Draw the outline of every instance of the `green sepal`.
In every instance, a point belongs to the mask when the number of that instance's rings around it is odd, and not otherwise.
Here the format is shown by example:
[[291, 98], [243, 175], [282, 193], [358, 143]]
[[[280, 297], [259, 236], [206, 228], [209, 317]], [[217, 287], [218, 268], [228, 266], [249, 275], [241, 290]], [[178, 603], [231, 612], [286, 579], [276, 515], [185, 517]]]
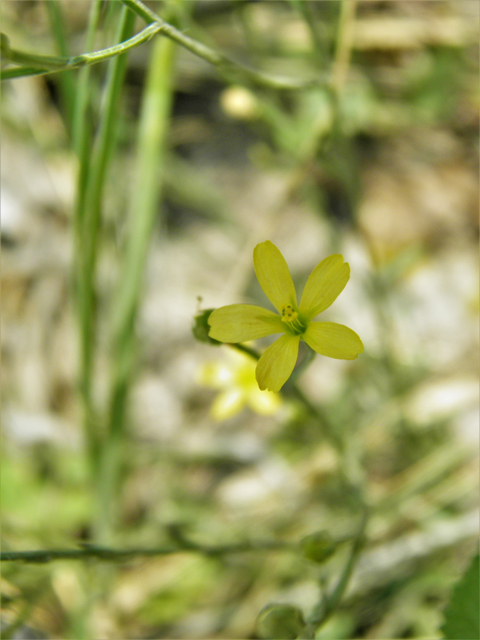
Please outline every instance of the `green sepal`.
[[192, 328], [192, 332], [194, 336], [198, 341], [217, 346], [223, 343], [209, 336], [210, 327], [208, 323], [208, 320], [211, 314], [215, 309], [207, 309], [194, 316], [194, 324]]

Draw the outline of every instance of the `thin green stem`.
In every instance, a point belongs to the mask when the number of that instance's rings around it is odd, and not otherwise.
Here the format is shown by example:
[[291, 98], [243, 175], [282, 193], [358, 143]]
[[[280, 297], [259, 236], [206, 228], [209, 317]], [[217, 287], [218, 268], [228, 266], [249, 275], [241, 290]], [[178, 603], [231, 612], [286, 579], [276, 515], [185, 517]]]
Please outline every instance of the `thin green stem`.
[[5, 80], [15, 79], [21, 77], [43, 75], [51, 71], [30, 67], [15, 67], [13, 68], [4, 68], [0, 70], [0, 80], [4, 81]]
[[233, 343], [226, 345], [240, 352], [248, 355], [252, 357], [258, 361], [261, 356], [261, 354], [256, 350], [241, 343]]
[[[300, 401], [312, 416], [317, 419], [322, 426], [325, 434], [339, 454], [342, 462], [340, 470], [341, 475], [363, 513], [358, 531], [352, 545], [351, 550], [338, 581], [331, 594], [327, 596], [323, 595], [311, 615], [300, 638], [307, 640], [314, 639], [316, 632], [337, 607], [342, 597], [360, 553], [364, 540], [365, 529], [368, 517], [368, 509], [364, 494], [365, 481], [355, 442], [345, 443], [340, 434], [336, 431], [329, 418], [321, 408], [312, 403], [299, 387], [290, 380], [289, 388], [296, 399]], [[258, 360], [261, 353], [242, 344], [229, 344], [232, 348], [250, 355]]]
[[[76, 92], [76, 98], [74, 108], [72, 124], [72, 146], [80, 162], [75, 207], [75, 236], [78, 240], [82, 221], [85, 213], [85, 199], [87, 184], [88, 172], [90, 165], [90, 148], [91, 128], [87, 114], [88, 109], [92, 94], [91, 71], [90, 67], [84, 67], [79, 71]], [[101, 13], [102, 0], [94, 0], [90, 7], [86, 41], [86, 49], [92, 48]]]
[[[59, 52], [63, 56], [68, 57], [68, 50], [65, 35], [65, 29], [61, 4], [58, 0], [44, 0], [49, 16], [51, 25], [55, 38]], [[73, 117], [75, 93], [75, 81], [71, 74], [65, 73], [60, 75], [60, 88], [66, 120], [70, 131], [71, 131]]]
[[366, 525], [368, 520], [368, 509], [364, 506], [358, 531], [343, 569], [334, 588], [330, 594], [322, 597], [309, 618], [303, 632], [299, 637], [306, 640], [313, 640], [317, 631], [327, 620], [337, 607], [345, 591], [364, 543]]
[[275, 76], [260, 71], [238, 62], [208, 46], [186, 35], [164, 20], [138, 0], [120, 0], [130, 9], [149, 23], [148, 27], [127, 41], [99, 51], [79, 55], [70, 58], [38, 55], [17, 50], [10, 47], [4, 47], [2, 53], [5, 61], [19, 65], [28, 65], [15, 68], [1, 69], [0, 79], [8, 79], [28, 75], [38, 75], [74, 69], [97, 63], [109, 58], [120, 55], [146, 41], [155, 35], [162, 34], [211, 64], [229, 81], [279, 90], [296, 90], [326, 85], [326, 78], [316, 78], [305, 80]]
[[355, 13], [357, 0], [341, 0], [340, 14], [335, 56], [332, 73], [331, 85], [337, 95], [341, 93], [346, 82], [349, 67], [354, 35]]
[[[90, 353], [91, 345], [86, 344], [88, 332], [85, 324], [85, 315], [82, 311], [81, 290], [85, 276], [82, 272], [83, 264], [83, 240], [87, 193], [91, 164], [91, 127], [87, 112], [92, 92], [91, 76], [89, 67], [84, 67], [79, 73], [72, 122], [72, 146], [79, 160], [74, 208], [74, 242], [73, 279], [78, 316], [80, 337], [79, 342], [81, 357], [79, 375], [79, 384], [82, 403], [82, 420], [92, 462], [95, 458], [99, 434], [94, 426], [93, 410], [90, 389]], [[87, 48], [93, 46], [94, 37], [99, 22], [102, 0], [94, 0], [90, 7], [86, 41]]]
[[[132, 558], [151, 557], [189, 552], [202, 554], [210, 556], [219, 556], [238, 553], [273, 551], [301, 552], [301, 546], [299, 542], [293, 542], [270, 540], [247, 541], [221, 545], [202, 545], [186, 539], [182, 537], [173, 544], [150, 548], [133, 548], [119, 549], [103, 546], [87, 544], [78, 549], [50, 549], [23, 551], [5, 551], [0, 553], [0, 561], [5, 562], [46, 563], [59, 560], [81, 560], [96, 559], [104, 561], [119, 561]], [[337, 543], [346, 542], [342, 537]]]
[[[108, 164], [115, 138], [114, 129], [117, 119], [118, 104], [124, 76], [126, 60], [126, 56], [119, 56], [112, 61], [107, 76], [105, 95], [97, 138], [90, 159], [85, 156], [85, 148], [81, 149], [84, 170], [79, 179], [87, 182], [79, 187], [85, 190], [82, 203], [77, 212], [78, 226], [76, 249], [78, 277], [78, 298], [81, 334], [81, 360], [80, 387], [86, 412], [85, 425], [93, 462], [98, 459], [100, 442], [98, 426], [95, 422], [92, 401], [92, 380], [94, 363], [96, 314], [95, 293], [96, 268], [98, 253], [102, 196]], [[123, 9], [120, 19], [118, 38], [123, 41], [133, 30], [134, 16], [129, 10]]]
[[133, 365], [135, 342], [135, 323], [141, 295], [143, 274], [154, 224], [157, 216], [162, 182], [162, 175], [166, 160], [166, 148], [173, 89], [172, 83], [175, 43], [165, 38], [156, 40], [153, 47], [140, 118], [137, 165], [137, 178], [131, 201], [129, 225], [123, 269], [118, 292], [114, 305], [112, 323], [113, 337], [112, 350], [113, 358], [110, 405], [109, 410], [107, 441], [102, 460], [100, 488], [101, 493], [99, 514], [102, 524], [102, 535], [107, 541], [116, 521], [116, 501], [122, 464], [128, 393]]
[[324, 84], [325, 80], [321, 80], [317, 78], [308, 80], [298, 80], [273, 76], [254, 69], [248, 66], [238, 62], [223, 54], [186, 35], [161, 19], [158, 15], [147, 7], [139, 0], [120, 0], [148, 23], [155, 22], [163, 26], [162, 33], [175, 42], [216, 67], [219, 72], [229, 80], [274, 89], [285, 89], [290, 90], [301, 89]]
[[[8, 53], [5, 57], [5, 61], [17, 64], [26, 64], [36, 68], [35, 75], [45, 74], [55, 72], [72, 70], [102, 62], [111, 58], [120, 56], [132, 49], [148, 41], [155, 35], [165, 30], [161, 24], [151, 24], [136, 35], [126, 39], [118, 44], [98, 51], [71, 57], [63, 57], [47, 56], [28, 53], [9, 48]], [[16, 69], [2, 70], [1, 79], [5, 79], [15, 77], [14, 73]], [[23, 68], [21, 68], [22, 75], [26, 75]]]

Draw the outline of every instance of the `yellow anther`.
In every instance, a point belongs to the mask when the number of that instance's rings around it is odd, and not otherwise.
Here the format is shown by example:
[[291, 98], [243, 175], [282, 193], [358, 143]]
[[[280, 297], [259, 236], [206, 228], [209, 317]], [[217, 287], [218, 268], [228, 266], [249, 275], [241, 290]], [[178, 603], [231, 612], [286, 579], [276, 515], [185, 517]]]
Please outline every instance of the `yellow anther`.
[[298, 312], [294, 310], [292, 305], [289, 304], [282, 308], [282, 321], [286, 323], [293, 333], [298, 335], [305, 331], [305, 327], [299, 318]]
[[298, 313], [294, 311], [292, 305], [286, 305], [282, 310], [282, 320], [286, 322], [288, 322], [292, 321], [296, 318], [298, 317]]

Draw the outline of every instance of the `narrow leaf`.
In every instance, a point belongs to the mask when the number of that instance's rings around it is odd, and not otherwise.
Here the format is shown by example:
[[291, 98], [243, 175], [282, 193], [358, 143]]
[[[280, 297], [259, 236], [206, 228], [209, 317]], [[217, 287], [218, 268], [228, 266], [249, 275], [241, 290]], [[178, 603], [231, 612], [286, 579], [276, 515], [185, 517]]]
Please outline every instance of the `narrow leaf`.
[[450, 601], [445, 611], [445, 620], [441, 628], [446, 640], [478, 640], [480, 637], [480, 627], [479, 604], [480, 600], [479, 587], [480, 575], [479, 558], [479, 554], [477, 553], [468, 569], [460, 580], [453, 588]]

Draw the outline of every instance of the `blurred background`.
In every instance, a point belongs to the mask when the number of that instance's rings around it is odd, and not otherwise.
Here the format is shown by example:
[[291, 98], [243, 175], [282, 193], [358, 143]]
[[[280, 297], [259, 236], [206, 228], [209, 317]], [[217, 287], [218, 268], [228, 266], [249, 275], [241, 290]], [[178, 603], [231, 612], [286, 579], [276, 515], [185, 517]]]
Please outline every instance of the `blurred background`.
[[[111, 338], [132, 223], [145, 207], [138, 199], [139, 122], [143, 122], [155, 38], [129, 52], [118, 102], [97, 228], [98, 254], [94, 270], [95, 326], [92, 334], [91, 401], [95, 416], [88, 433], [81, 383], [82, 331], [75, 294], [81, 251], [75, 241], [80, 165], [73, 146], [75, 101], [80, 91], [80, 71], [15, 78], [2, 83], [1, 197], [2, 291], [2, 550], [73, 548], [103, 540], [116, 547], [157, 547], [187, 538], [201, 545], [233, 544], [247, 540], [294, 542], [320, 529], [339, 539], [355, 534], [358, 516], [338, 476], [344, 461], [324, 432], [338, 433], [361, 466], [371, 511], [365, 545], [340, 606], [317, 633], [316, 638], [437, 638], [451, 587], [469, 564], [478, 536], [478, 129], [479, 113], [478, 62], [479, 4], [471, 0], [359, 0], [351, 7], [340, 1], [194, 0], [146, 3], [185, 34], [265, 74], [301, 83], [320, 80], [309, 88], [276, 88], [231, 72], [225, 76], [205, 60], [177, 45], [173, 53], [169, 115], [164, 120], [163, 156], [151, 169], [162, 193], [157, 194], [130, 339], [135, 338], [126, 386], [117, 481], [108, 500], [115, 501], [115, 522], [106, 538], [96, 536], [102, 477], [92, 464], [92, 442], [109, 448], [110, 389], [120, 364]], [[290, 549], [215, 556], [185, 552], [109, 563], [65, 560], [40, 564], [5, 563], [2, 570], [3, 626], [12, 638], [256, 638], [255, 621], [260, 609], [272, 602], [288, 602], [309, 613], [319, 599], [319, 582], [339, 575], [343, 548], [324, 564], [314, 564]], [[355, 362], [317, 357], [294, 381], [323, 415], [324, 425], [312, 417], [288, 388], [272, 400], [256, 401], [250, 359], [239, 363], [228, 347], [198, 342], [192, 334], [193, 317], [201, 310], [239, 302], [269, 305], [253, 274], [252, 248], [268, 238], [281, 249], [299, 292], [313, 267], [330, 253], [342, 253], [353, 273], [345, 291], [321, 319], [347, 324], [361, 336], [366, 350]], [[58, 19], [70, 56], [112, 45], [121, 3], [102, 3], [92, 48], [84, 44], [93, 4], [85, 0], [40, 1], [14, 0], [0, 4], [2, 28], [15, 49], [59, 56]], [[105, 62], [90, 67], [88, 106], [82, 118], [91, 130], [91, 156], [101, 128], [109, 69]], [[135, 33], [146, 25], [137, 17]]]

